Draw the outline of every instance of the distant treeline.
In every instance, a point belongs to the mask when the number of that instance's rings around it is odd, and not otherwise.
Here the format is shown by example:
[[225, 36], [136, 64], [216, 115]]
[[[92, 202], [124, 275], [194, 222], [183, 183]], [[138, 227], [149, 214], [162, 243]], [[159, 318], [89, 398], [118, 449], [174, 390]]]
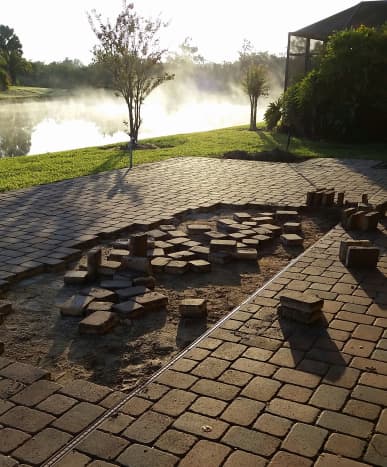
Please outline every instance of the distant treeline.
[[[112, 82], [109, 70], [97, 64], [84, 65], [77, 59], [73, 60], [66, 58], [65, 60], [46, 64], [42, 62], [30, 62], [27, 68], [19, 75], [17, 80], [19, 85], [29, 86], [70, 89], [81, 87], [87, 87], [110, 88]], [[168, 60], [164, 65], [170, 72], [175, 74], [175, 79], [181, 86], [185, 83], [194, 84], [198, 91], [205, 91], [217, 93], [228, 93], [240, 84], [240, 61], [217, 63], [198, 61], [175, 55]], [[268, 67], [270, 87], [274, 89], [283, 87], [283, 83], [285, 63], [285, 58], [263, 52], [257, 53], [258, 61]]]

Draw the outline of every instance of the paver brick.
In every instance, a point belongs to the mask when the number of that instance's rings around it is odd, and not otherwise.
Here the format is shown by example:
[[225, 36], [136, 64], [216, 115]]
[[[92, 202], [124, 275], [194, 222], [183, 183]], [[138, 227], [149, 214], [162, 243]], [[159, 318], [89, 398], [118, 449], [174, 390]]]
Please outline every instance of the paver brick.
[[113, 434], [117, 434], [121, 433], [124, 429], [132, 423], [134, 419], [131, 417], [122, 413], [115, 413], [108, 418], [98, 427], [103, 431], [105, 431]]
[[372, 421], [377, 419], [379, 415], [381, 409], [379, 406], [358, 400], [350, 399], [347, 403], [343, 410], [344, 413], [358, 417], [367, 419]]
[[370, 465], [364, 463], [352, 460], [340, 456], [332, 455], [334, 454], [322, 453], [319, 457], [315, 463], [314, 462], [314, 467], [367, 467]]
[[129, 467], [147, 467], [151, 466], [164, 467], [171, 467], [175, 466], [179, 459], [179, 458], [171, 454], [166, 453], [155, 448], [137, 444], [131, 444], [116, 460], [122, 465]]
[[316, 390], [310, 400], [309, 404], [319, 407], [334, 410], [340, 410], [343, 406], [348, 396], [349, 392], [347, 389], [342, 388], [324, 384], [321, 384]]
[[360, 374], [359, 370], [351, 368], [340, 366], [331, 366], [323, 381], [324, 382], [334, 385], [350, 389], [355, 386], [357, 380]]
[[354, 357], [352, 360], [350, 365], [355, 368], [361, 369], [362, 370], [376, 372], [387, 376], [387, 364], [386, 362], [382, 362], [372, 359], [361, 357]]
[[115, 436], [110, 433], [105, 433], [96, 429], [88, 435], [81, 443], [76, 446], [78, 450], [88, 455], [98, 457], [105, 460], [112, 460], [122, 452], [127, 446], [127, 442], [125, 439]]
[[206, 379], [200, 379], [191, 389], [192, 391], [205, 396], [212, 397], [227, 401], [233, 399], [239, 392], [240, 388], [232, 385], [210, 380]]
[[384, 409], [380, 417], [376, 427], [376, 431], [380, 433], [387, 434], [387, 409]]
[[155, 446], [165, 451], [171, 452], [173, 454], [182, 455], [186, 453], [193, 445], [197, 440], [195, 436], [172, 429], [170, 429], [162, 434], [155, 444]]
[[244, 427], [232, 426], [222, 439], [222, 442], [231, 446], [260, 455], [269, 456], [273, 454], [277, 449], [280, 443], [279, 439], [273, 436], [253, 430]]
[[160, 436], [169, 426], [174, 421], [171, 417], [149, 410], [142, 415], [137, 419], [123, 432], [123, 436], [133, 440], [145, 443], [150, 443]]
[[21, 431], [25, 431], [29, 433], [36, 433], [44, 428], [53, 421], [56, 419], [53, 416], [37, 410], [21, 406], [15, 406], [0, 417], [0, 423], [13, 428], [20, 429]]
[[227, 429], [229, 426], [229, 424], [222, 421], [207, 417], [196, 413], [186, 412], [176, 419], [173, 425], [174, 429], [185, 431], [205, 438], [214, 439], [219, 439]]
[[152, 409], [159, 412], [172, 416], [177, 416], [184, 412], [191, 403], [195, 400], [197, 396], [195, 394], [181, 390], [176, 389], [170, 391], [165, 395], [157, 402], [153, 405]]
[[214, 379], [220, 376], [229, 366], [229, 362], [221, 359], [211, 357], [207, 357], [207, 358], [196, 366], [191, 372], [194, 376], [205, 377], [209, 378]]
[[275, 454], [267, 466], [272, 467], [311, 467], [313, 462], [308, 459], [297, 455], [282, 451], [280, 451]]
[[154, 383], [149, 383], [151, 384], [146, 385], [142, 390], [138, 392], [138, 395], [145, 399], [149, 399], [150, 400], [155, 401], [161, 398], [163, 395], [169, 391], [168, 387], [160, 384]]
[[59, 418], [52, 423], [52, 426], [61, 430], [74, 434], [80, 433], [84, 429], [98, 418], [104, 411], [104, 409], [96, 405], [91, 404], [86, 402], [81, 402], [66, 412]]
[[266, 464], [266, 460], [259, 456], [239, 450], [236, 450], [229, 456], [224, 464], [224, 467], [264, 467]]
[[14, 459], [8, 456], [4, 456], [0, 454], [0, 463], [1, 467], [15, 467], [20, 465], [21, 464]]
[[91, 459], [87, 456], [81, 453], [74, 451], [69, 452], [64, 458], [57, 462], [56, 467], [84, 467], [87, 465], [93, 467], [111, 467], [111, 464], [105, 466], [99, 463], [100, 462], [102, 463], [103, 461], [98, 461], [90, 463]]
[[245, 372], [263, 376], [272, 376], [278, 367], [268, 363], [255, 360], [248, 359], [243, 357], [236, 360], [231, 366], [232, 369], [234, 369]]
[[0, 431], [0, 453], [5, 454], [9, 454], [15, 449], [22, 444], [28, 439], [30, 438], [30, 435], [25, 433], [22, 431], [11, 428], [2, 428]]
[[270, 363], [280, 366], [283, 366], [291, 368], [295, 368], [302, 359], [304, 355], [304, 352], [298, 350], [286, 348], [280, 348], [273, 356], [270, 360]]
[[0, 376], [7, 378], [12, 379], [25, 384], [30, 384], [38, 380], [43, 379], [48, 379], [50, 374], [46, 371], [36, 367], [23, 363], [15, 362], [8, 365], [0, 370]]
[[271, 351], [263, 349], [252, 347], [247, 348], [247, 349], [243, 355], [243, 357], [248, 358], [254, 360], [262, 361], [266, 361], [269, 360], [274, 353]]
[[376, 349], [372, 354], [371, 356], [373, 359], [382, 361], [387, 363], [387, 350]]
[[273, 398], [269, 403], [266, 410], [276, 415], [277, 415], [300, 421], [306, 423], [312, 423], [317, 417], [320, 411], [316, 408], [294, 402], [277, 398]]
[[387, 390], [384, 390], [376, 388], [361, 385], [357, 385], [352, 392], [352, 398], [359, 399], [368, 402], [377, 404], [387, 406]]
[[88, 381], [80, 380], [74, 380], [64, 386], [60, 391], [60, 393], [80, 400], [93, 403], [98, 402], [108, 395], [111, 391], [109, 388], [92, 383]]
[[60, 394], [53, 394], [46, 399], [41, 402], [37, 407], [38, 409], [49, 413], [55, 415], [61, 415], [76, 404], [79, 402], [77, 400]]
[[304, 403], [308, 401], [311, 396], [313, 392], [312, 390], [307, 388], [290, 384], [283, 385], [277, 395], [281, 398], [291, 400], [297, 402]]
[[152, 404], [151, 402], [142, 398], [138, 397], [135, 396], [128, 400], [120, 409], [121, 412], [134, 416], [136, 416], [140, 415], [146, 411]]
[[362, 438], [367, 438], [370, 434], [373, 428], [373, 424], [367, 421], [354, 417], [339, 413], [333, 412], [327, 410], [322, 412], [317, 422], [318, 425], [331, 430], [350, 435]]
[[364, 456], [364, 460], [374, 466], [378, 466], [385, 467], [387, 464], [387, 436], [379, 434], [375, 434], [372, 438], [367, 447], [367, 450]]
[[36, 405], [58, 390], [59, 390], [61, 386], [53, 382], [45, 380], [41, 380], [35, 382], [28, 386], [23, 390], [14, 395], [11, 400], [17, 404], [19, 404], [31, 407]]
[[[246, 350], [246, 346], [240, 344], [228, 342], [225, 342], [219, 346], [211, 355], [214, 357], [220, 358], [231, 361], [236, 359]], [[233, 319], [235, 319], [235, 315], [232, 315]]]
[[50, 428], [46, 428], [46, 429], [38, 433], [15, 451], [14, 451], [13, 456], [26, 463], [34, 465], [41, 465], [52, 455], [66, 444], [71, 439], [71, 435], [58, 430]]
[[325, 445], [325, 449], [337, 455], [356, 459], [360, 458], [364, 449], [366, 442], [357, 438], [345, 435], [338, 433], [334, 433], [330, 435], [330, 436]]
[[343, 349], [343, 352], [353, 355], [363, 357], [369, 357], [374, 349], [375, 347], [375, 343], [363, 340], [353, 339], [348, 340]]
[[265, 432], [271, 434], [275, 436], [282, 437], [286, 435], [292, 425], [291, 421], [285, 418], [279, 417], [268, 413], [264, 413], [259, 416], [253, 427], [259, 431]]
[[103, 311], [99, 310], [93, 312], [81, 321], [79, 323], [78, 327], [80, 334], [105, 334], [112, 330], [118, 322], [118, 318], [117, 314], [110, 311]]
[[200, 397], [191, 405], [190, 409], [191, 411], [200, 413], [200, 414], [217, 417], [224, 409], [227, 405], [227, 403], [219, 400], [207, 397]]
[[185, 467], [192, 467], [201, 466], [216, 467], [221, 466], [224, 460], [231, 451], [231, 449], [223, 444], [217, 443], [210, 441], [205, 440], [201, 440], [195, 445], [181, 461], [178, 466]]
[[239, 370], [228, 369], [219, 377], [219, 381], [229, 384], [232, 384], [238, 386], [245, 386], [253, 377], [253, 375], [245, 372], [237, 371]]
[[157, 381], [163, 384], [173, 387], [181, 389], [187, 389], [191, 386], [196, 382], [198, 378], [194, 376], [187, 374], [171, 370], [167, 370], [158, 377]]
[[281, 381], [310, 388], [316, 387], [319, 383], [321, 378], [318, 375], [310, 374], [298, 370], [287, 368], [281, 368], [274, 374], [274, 378]]
[[239, 398], [234, 399], [221, 416], [222, 419], [230, 423], [245, 426], [247, 426], [251, 424], [265, 407], [265, 403], [258, 402], [250, 399], [238, 397]]
[[257, 376], [250, 381], [246, 387], [242, 390], [241, 394], [246, 397], [247, 397], [261, 401], [268, 401], [273, 398], [273, 397], [281, 386], [281, 383], [268, 378]]
[[314, 426], [301, 423], [296, 423], [286, 437], [282, 444], [282, 448], [300, 455], [307, 457], [313, 457], [318, 454], [328, 434], [328, 431]]
[[384, 329], [373, 326], [360, 324], [356, 328], [352, 335], [353, 335], [354, 338], [358, 339], [374, 341], [377, 341], [380, 337]]

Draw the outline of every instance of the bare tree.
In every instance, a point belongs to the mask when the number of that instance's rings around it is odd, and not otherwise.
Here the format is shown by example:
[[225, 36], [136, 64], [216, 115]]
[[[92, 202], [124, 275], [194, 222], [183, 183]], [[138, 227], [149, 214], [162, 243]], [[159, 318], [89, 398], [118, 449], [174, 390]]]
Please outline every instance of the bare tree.
[[157, 87], [165, 81], [173, 79], [174, 75], [167, 73], [163, 68], [162, 59], [167, 51], [160, 48], [158, 35], [161, 28], [166, 26], [160, 18], [154, 19], [142, 17], [135, 11], [133, 3], [127, 4], [124, 0], [123, 8], [113, 25], [108, 19], [104, 24], [100, 16], [94, 9], [88, 16], [90, 24], [100, 43], [93, 50], [95, 62], [104, 65], [112, 74], [112, 87], [123, 95], [128, 108], [128, 117], [129, 135], [133, 143], [137, 145], [139, 128], [142, 122], [141, 111], [142, 105], [146, 97]]

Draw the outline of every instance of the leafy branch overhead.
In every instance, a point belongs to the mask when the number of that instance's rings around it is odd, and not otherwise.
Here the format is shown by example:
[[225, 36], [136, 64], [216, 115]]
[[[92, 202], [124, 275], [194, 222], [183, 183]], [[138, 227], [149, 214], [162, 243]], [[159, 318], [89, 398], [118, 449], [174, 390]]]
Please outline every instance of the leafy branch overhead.
[[165, 71], [162, 61], [168, 50], [161, 48], [158, 35], [161, 28], [166, 26], [160, 18], [154, 19], [142, 17], [134, 9], [134, 5], [124, 3], [123, 9], [113, 25], [108, 19], [105, 24], [94, 9], [88, 16], [90, 24], [99, 42], [93, 49], [95, 61], [107, 67], [111, 73], [112, 87], [123, 96], [128, 107], [129, 125], [129, 134], [132, 140], [137, 143], [139, 129], [142, 123], [141, 108], [147, 96], [156, 88], [165, 81], [173, 79], [174, 75]]

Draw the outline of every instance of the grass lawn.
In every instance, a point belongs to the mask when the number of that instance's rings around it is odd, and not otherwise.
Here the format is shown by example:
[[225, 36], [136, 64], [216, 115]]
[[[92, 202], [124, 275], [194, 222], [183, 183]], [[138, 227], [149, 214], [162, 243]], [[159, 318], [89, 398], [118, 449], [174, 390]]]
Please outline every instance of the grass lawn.
[[[100, 147], [93, 147], [32, 156], [26, 156], [0, 159], [0, 192], [52, 182], [124, 167], [128, 166], [128, 153], [120, 148], [123, 144], [114, 144]], [[159, 161], [173, 157], [184, 156], [202, 156], [219, 157], [225, 152], [233, 150], [243, 150], [251, 153], [267, 150], [271, 150], [277, 147], [284, 149], [286, 142], [286, 135], [274, 134], [265, 131], [251, 132], [245, 127], [232, 127], [218, 130], [154, 138], [142, 141], [156, 144], [158, 149], [136, 150], [134, 156], [134, 165]], [[387, 144], [349, 145], [315, 142], [294, 138], [291, 143], [290, 151], [297, 155], [312, 157], [330, 157], [387, 160]]]
[[0, 101], [3, 101], [19, 99], [29, 99], [53, 97], [59, 97], [65, 95], [67, 95], [69, 91], [58, 89], [36, 87], [10, 86], [7, 91], [0, 91]]

